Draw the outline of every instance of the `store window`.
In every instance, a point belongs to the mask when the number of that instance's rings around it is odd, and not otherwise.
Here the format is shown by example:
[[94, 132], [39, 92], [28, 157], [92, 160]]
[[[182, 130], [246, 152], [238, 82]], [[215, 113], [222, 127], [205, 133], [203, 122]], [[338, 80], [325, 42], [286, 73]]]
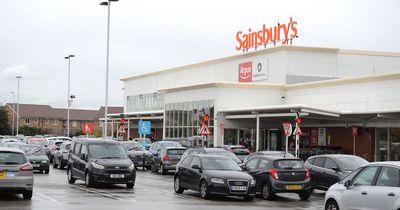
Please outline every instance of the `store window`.
[[148, 94], [144, 94], [138, 95], [127, 96], [127, 111], [130, 112], [145, 111], [158, 110], [162, 110], [163, 108], [164, 103], [163, 99], [163, 95], [158, 93], [152, 93]]
[[[198, 101], [177, 103], [165, 104], [165, 109], [166, 137], [170, 138], [183, 137], [190, 137], [197, 136], [200, 126], [199, 122], [200, 118], [207, 114], [209, 115], [209, 121], [207, 122], [211, 133], [212, 133], [214, 126], [214, 100], [208, 100], [206, 101]], [[208, 140], [213, 139], [213, 136], [208, 136]]]
[[400, 128], [378, 128], [376, 129], [375, 130], [375, 160], [378, 161], [399, 161], [400, 159]]

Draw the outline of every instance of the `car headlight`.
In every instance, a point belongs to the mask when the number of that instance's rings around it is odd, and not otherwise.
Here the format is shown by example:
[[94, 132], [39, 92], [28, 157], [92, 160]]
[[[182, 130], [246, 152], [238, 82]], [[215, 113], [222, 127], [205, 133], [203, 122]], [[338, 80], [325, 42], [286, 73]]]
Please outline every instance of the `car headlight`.
[[223, 179], [219, 178], [211, 178], [211, 182], [220, 184], [224, 184], [225, 183]]
[[46, 160], [44, 160], [40, 163], [48, 163], [48, 161]]
[[128, 168], [130, 171], [131, 169], [131, 171], [135, 169], [133, 162]]
[[256, 180], [252, 179], [250, 183], [252, 185], [256, 185]]
[[97, 169], [101, 169], [100, 170], [104, 169], [104, 166], [101, 165], [96, 163], [92, 162], [92, 166]]

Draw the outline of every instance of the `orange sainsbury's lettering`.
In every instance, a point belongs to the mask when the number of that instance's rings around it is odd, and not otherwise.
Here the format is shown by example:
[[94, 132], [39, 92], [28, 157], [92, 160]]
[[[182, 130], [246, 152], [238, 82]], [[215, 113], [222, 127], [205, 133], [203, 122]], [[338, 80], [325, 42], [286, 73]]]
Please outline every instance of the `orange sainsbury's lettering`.
[[273, 43], [281, 41], [282, 45], [285, 45], [289, 39], [296, 38], [298, 33], [297, 26], [298, 22], [293, 20], [291, 16], [289, 22], [286, 24], [279, 24], [273, 27], [267, 27], [264, 23], [261, 30], [252, 31], [252, 28], [248, 29], [248, 33], [240, 31], [237, 32], [236, 37], [238, 44], [235, 49], [238, 50], [250, 48], [268, 44], [269, 43]]

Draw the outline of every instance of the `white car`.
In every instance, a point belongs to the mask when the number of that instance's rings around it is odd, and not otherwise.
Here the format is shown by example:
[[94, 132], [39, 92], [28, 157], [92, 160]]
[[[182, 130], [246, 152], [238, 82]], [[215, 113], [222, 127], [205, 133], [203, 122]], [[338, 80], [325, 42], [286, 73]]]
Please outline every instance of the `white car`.
[[341, 181], [331, 186], [325, 195], [325, 209], [328, 210], [368, 210], [400, 210], [400, 161], [395, 162], [375, 162], [359, 168], [351, 173]]

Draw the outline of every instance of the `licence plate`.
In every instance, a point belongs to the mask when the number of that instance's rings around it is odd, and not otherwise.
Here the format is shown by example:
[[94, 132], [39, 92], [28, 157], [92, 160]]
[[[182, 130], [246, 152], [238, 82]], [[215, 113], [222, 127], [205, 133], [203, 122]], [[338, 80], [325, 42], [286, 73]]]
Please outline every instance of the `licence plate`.
[[302, 186], [300, 185], [286, 185], [286, 189], [289, 190], [301, 190], [302, 188]]
[[6, 173], [7, 172], [3, 171], [1, 172], [0, 173], [0, 179], [5, 178], [6, 177]]
[[6, 172], [6, 176], [9, 177], [15, 177], [16, 175], [16, 173], [14, 172]]
[[112, 174], [111, 173], [110, 178], [124, 178], [125, 177], [124, 174]]
[[40, 164], [34, 164], [31, 166], [36, 167], [40, 167]]
[[231, 186], [231, 190], [238, 191], [246, 191], [247, 189], [247, 187], [245, 186]]
[[1, 172], [0, 173], [0, 179], [8, 177], [15, 177], [16, 175], [16, 173], [14, 172], [9, 172], [3, 171]]

